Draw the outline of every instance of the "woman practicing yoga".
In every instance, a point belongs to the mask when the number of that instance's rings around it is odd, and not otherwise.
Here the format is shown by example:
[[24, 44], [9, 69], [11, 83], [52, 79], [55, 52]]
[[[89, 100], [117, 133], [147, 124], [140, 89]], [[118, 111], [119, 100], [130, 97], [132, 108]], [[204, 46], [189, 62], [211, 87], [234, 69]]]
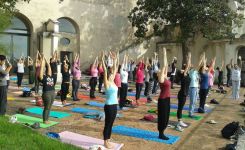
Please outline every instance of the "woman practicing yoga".
[[189, 106], [189, 116], [190, 118], [194, 118], [195, 117], [194, 114], [195, 107], [198, 95], [199, 79], [199, 75], [198, 70], [200, 70], [201, 66], [203, 63], [205, 56], [203, 53], [200, 57], [198, 65], [196, 68], [192, 67], [189, 72], [190, 81], [189, 90], [190, 103]]
[[56, 85], [57, 80], [57, 76], [58, 70], [57, 72], [58, 60], [58, 56], [57, 51], [55, 51], [52, 56], [52, 58], [50, 58], [50, 64], [52, 72], [52, 76], [54, 80], [54, 85]]
[[24, 73], [24, 66], [25, 68], [24, 61], [25, 59], [23, 57], [22, 55], [17, 64], [17, 84], [19, 89], [21, 86]]
[[184, 130], [180, 127], [187, 127], [187, 123], [186, 125], [182, 120], [182, 111], [184, 106], [186, 102], [186, 99], [188, 95], [189, 88], [190, 82], [190, 78], [188, 72], [191, 65], [191, 53], [188, 53], [187, 60], [187, 64], [183, 64], [182, 69], [180, 75], [181, 87], [179, 92], [178, 93], [178, 106], [177, 115], [178, 123], [176, 127], [176, 130], [180, 131]]
[[[55, 96], [54, 82], [52, 77], [52, 73], [50, 65], [44, 57], [42, 55], [41, 60], [41, 65], [39, 77], [40, 82], [43, 84], [43, 92], [42, 97], [44, 105], [43, 116], [43, 123], [48, 124], [50, 123], [48, 122], [50, 110], [54, 100]], [[45, 70], [46, 68], [46, 72]]]
[[136, 100], [136, 105], [139, 106], [138, 99], [139, 101], [140, 97], [144, 81], [144, 58], [142, 58], [139, 63], [137, 67], [136, 74], [136, 96], [135, 94]]
[[118, 89], [114, 82], [115, 76], [117, 72], [118, 68], [119, 60], [119, 53], [115, 54], [112, 55], [113, 65], [111, 69], [111, 71], [108, 75], [107, 69], [105, 63], [105, 56], [103, 51], [102, 57], [101, 59], [104, 71], [104, 82], [106, 98], [104, 109], [105, 113], [105, 124], [103, 133], [104, 137], [104, 143], [105, 147], [110, 149], [114, 147], [109, 143], [109, 139], [111, 138], [112, 127], [117, 114], [117, 107], [118, 103], [117, 94]]
[[153, 83], [154, 85], [153, 80], [153, 76], [152, 59], [150, 59], [147, 57], [145, 69], [145, 89], [144, 94], [147, 98], [147, 102], [149, 103], [152, 101], [151, 94], [152, 96]]
[[119, 107], [120, 105], [120, 109], [124, 109], [122, 108], [125, 107], [125, 103], [127, 98], [128, 86], [128, 66], [127, 68], [128, 60], [128, 56], [124, 55], [123, 63], [122, 64], [120, 69], [121, 81], [121, 88], [120, 95], [120, 99], [119, 103], [120, 101]]
[[72, 84], [72, 93], [73, 101], [79, 101], [78, 97], [77, 96], [78, 91], [80, 84], [81, 75], [80, 64], [80, 58], [79, 54], [76, 54], [74, 60], [72, 68], [72, 77], [73, 75]]
[[63, 68], [61, 68], [62, 70], [62, 77], [61, 92], [61, 100], [63, 105], [66, 105], [67, 94], [69, 93], [70, 77], [70, 73], [69, 71], [70, 67], [68, 63], [69, 63], [68, 57], [66, 55], [65, 58], [61, 67]]
[[34, 82], [35, 77], [34, 76], [34, 71], [33, 62], [32, 58], [28, 56], [27, 60], [28, 58], [27, 62], [28, 60], [27, 64], [28, 62], [29, 76], [29, 84], [33, 84]]
[[97, 83], [98, 73], [98, 57], [97, 56], [92, 66], [91, 67], [91, 71], [90, 69], [91, 75], [92, 76], [89, 82], [90, 88], [90, 98], [96, 98], [95, 96], [95, 92]]
[[168, 70], [167, 57], [166, 50], [164, 47], [163, 52], [163, 66], [158, 75], [159, 82], [161, 91], [159, 96], [157, 109], [158, 111], [158, 124], [159, 138], [163, 140], [167, 140], [169, 139], [168, 137], [164, 135], [164, 132], [167, 127], [169, 119], [170, 107], [170, 92], [171, 84], [167, 77]]
[[38, 94], [39, 92], [39, 81], [38, 76], [40, 75], [41, 61], [41, 57], [39, 51], [37, 51], [35, 63], [35, 94]]
[[222, 63], [221, 67], [217, 67], [216, 69], [218, 72], [218, 88], [222, 88], [224, 84], [223, 81], [223, 73], [224, 61], [222, 61]]
[[231, 75], [232, 81], [232, 97], [234, 100], [238, 100], [239, 98], [240, 83], [241, 79], [241, 62], [242, 64], [241, 56], [239, 56], [238, 59], [238, 63], [233, 65], [233, 63], [231, 60], [232, 72], [232, 77]]

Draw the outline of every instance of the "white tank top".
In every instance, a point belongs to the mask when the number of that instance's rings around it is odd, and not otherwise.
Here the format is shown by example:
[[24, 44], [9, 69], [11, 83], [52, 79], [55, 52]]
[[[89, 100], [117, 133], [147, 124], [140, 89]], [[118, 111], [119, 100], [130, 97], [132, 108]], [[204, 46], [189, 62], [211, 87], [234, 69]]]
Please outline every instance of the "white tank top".
[[233, 69], [232, 72], [232, 80], [239, 81], [237, 80], [241, 80], [241, 70], [239, 69], [235, 69], [237, 70]]
[[17, 65], [18, 68], [17, 72], [20, 73], [24, 73], [24, 64], [22, 63], [20, 64], [19, 62]]

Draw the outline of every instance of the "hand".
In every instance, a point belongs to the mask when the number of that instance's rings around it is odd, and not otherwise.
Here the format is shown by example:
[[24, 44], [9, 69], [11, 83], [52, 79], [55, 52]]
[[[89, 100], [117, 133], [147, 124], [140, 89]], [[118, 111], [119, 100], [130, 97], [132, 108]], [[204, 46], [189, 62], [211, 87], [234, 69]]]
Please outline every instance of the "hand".
[[238, 58], [240, 61], [242, 59], [240, 55]]

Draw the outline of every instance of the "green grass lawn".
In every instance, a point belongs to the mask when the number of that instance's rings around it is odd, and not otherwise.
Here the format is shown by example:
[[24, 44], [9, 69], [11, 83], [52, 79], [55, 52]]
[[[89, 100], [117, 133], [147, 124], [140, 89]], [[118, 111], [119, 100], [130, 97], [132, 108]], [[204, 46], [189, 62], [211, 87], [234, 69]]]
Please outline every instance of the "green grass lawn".
[[6, 117], [0, 117], [0, 149], [3, 150], [76, 150], [81, 149], [71, 145], [65, 144], [62, 143], [56, 140], [51, 139], [29, 128], [19, 124], [12, 124], [8, 122], [8, 118]]

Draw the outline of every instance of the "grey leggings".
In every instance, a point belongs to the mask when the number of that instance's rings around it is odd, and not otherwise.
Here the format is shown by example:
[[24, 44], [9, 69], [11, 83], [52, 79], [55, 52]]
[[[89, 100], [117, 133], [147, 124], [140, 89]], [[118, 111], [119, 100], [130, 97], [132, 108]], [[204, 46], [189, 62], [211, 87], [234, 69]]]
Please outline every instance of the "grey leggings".
[[44, 106], [43, 115], [43, 121], [48, 121], [50, 110], [54, 100], [55, 96], [55, 91], [46, 91], [48, 92], [43, 92], [43, 93], [42, 97]]

